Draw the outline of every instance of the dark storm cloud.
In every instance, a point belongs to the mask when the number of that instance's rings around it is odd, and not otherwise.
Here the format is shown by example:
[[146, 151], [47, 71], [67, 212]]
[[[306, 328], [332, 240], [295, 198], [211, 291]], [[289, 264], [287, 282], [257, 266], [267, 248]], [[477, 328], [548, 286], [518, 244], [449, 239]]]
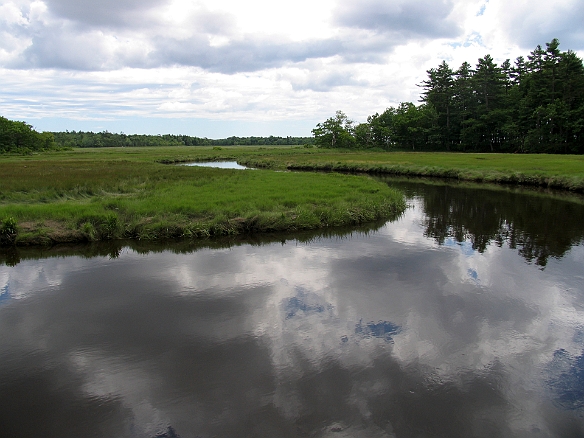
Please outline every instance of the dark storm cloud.
[[383, 0], [367, 0], [363, 2], [347, 2], [340, 6], [335, 15], [337, 25], [397, 34], [407, 38], [414, 36], [431, 38], [452, 37], [459, 35], [461, 31], [457, 23], [452, 19], [448, 18], [453, 8], [453, 2], [449, 1], [420, 0], [412, 1], [394, 1], [390, 2]]

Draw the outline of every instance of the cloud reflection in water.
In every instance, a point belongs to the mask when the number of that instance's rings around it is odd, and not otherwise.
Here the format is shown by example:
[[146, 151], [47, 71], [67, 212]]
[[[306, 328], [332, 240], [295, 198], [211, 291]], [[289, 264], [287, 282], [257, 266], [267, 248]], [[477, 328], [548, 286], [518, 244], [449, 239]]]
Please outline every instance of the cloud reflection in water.
[[[11, 297], [0, 308], [0, 338], [0, 419], [6, 433], [23, 436], [61, 436], [64, 428], [73, 435], [152, 437], [171, 429], [182, 437], [195, 436], [503, 436], [565, 436], [582, 432], [582, 373], [583, 279], [577, 275], [584, 259], [583, 245], [575, 246], [560, 259], [551, 258], [544, 271], [524, 260], [513, 247], [489, 245], [482, 251], [469, 251], [466, 245], [444, 245], [424, 235], [424, 207], [419, 202], [400, 219], [376, 232], [339, 238], [204, 250], [186, 254], [121, 252], [116, 260], [73, 257], [23, 261], [14, 267], [0, 266], [0, 292]], [[75, 418], [67, 425], [42, 421], [23, 423], [19, 419], [30, 418], [31, 400], [42, 400], [34, 406], [39, 418]]]

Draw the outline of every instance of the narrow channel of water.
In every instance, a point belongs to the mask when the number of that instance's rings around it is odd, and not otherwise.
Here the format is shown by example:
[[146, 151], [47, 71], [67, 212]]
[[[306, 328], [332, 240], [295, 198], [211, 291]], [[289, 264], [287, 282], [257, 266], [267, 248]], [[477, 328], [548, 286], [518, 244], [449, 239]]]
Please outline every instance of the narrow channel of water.
[[209, 167], [227, 169], [238, 169], [240, 170], [251, 169], [247, 167], [240, 165], [234, 161], [222, 161], [218, 162], [196, 162], [182, 163], [181, 165], [187, 166], [202, 167]]
[[151, 248], [140, 242], [59, 248], [40, 254], [27, 249], [2, 253], [0, 270], [0, 429], [5, 436], [34, 437], [305, 437], [551, 437], [584, 436], [584, 204], [580, 198], [565, 199], [535, 192], [505, 189], [495, 191], [444, 184], [425, 184], [393, 180], [408, 195], [410, 208], [395, 222], [345, 234], [284, 236], [228, 245], [225, 241], [194, 247], [184, 242]]

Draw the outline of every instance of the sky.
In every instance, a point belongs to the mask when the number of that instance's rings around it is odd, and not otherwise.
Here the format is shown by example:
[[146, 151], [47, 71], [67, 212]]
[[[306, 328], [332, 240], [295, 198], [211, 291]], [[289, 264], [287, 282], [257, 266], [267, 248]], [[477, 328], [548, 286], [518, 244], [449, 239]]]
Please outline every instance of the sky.
[[315, 125], [342, 109], [353, 121], [362, 122], [370, 115], [405, 101], [419, 103], [421, 82], [427, 77], [426, 71], [445, 60], [454, 70], [466, 60], [473, 65], [488, 53], [498, 62], [527, 55], [537, 46], [558, 38], [561, 50], [573, 50], [582, 58], [584, 51], [584, 3], [580, 0], [516, 0], [512, 2], [495, 0], [298, 0], [294, 2], [215, 0], [0, 0], [0, 115], [13, 120], [24, 120], [40, 131], [84, 130], [150, 134], [182, 134], [212, 138], [235, 136], [310, 136]]

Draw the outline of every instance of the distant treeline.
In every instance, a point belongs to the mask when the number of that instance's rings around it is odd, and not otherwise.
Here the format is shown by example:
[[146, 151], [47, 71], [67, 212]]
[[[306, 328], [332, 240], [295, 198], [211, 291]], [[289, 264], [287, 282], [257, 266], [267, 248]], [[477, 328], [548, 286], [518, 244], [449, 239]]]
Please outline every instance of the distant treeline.
[[122, 133], [111, 133], [106, 131], [97, 133], [77, 131], [68, 131], [64, 132], [53, 132], [56, 144], [65, 147], [129, 147], [152, 146], [219, 146], [242, 145], [302, 145], [314, 143], [314, 138], [310, 137], [277, 137], [273, 136], [265, 137], [230, 137], [223, 139], [212, 139], [196, 137], [184, 135], [174, 135], [170, 134], [160, 135], [141, 135], [135, 134], [129, 135]]
[[428, 78], [419, 85], [423, 88], [421, 104], [401, 103], [397, 108], [391, 107], [380, 114], [369, 116], [366, 123], [355, 124], [341, 111], [312, 130], [317, 146], [333, 148], [367, 148], [491, 152], [560, 153], [584, 154], [584, 68], [582, 60], [572, 51], [560, 52], [558, 39], [554, 39], [543, 49], [540, 45], [526, 57], [518, 56], [513, 65], [508, 59], [499, 66], [489, 54], [480, 59], [474, 68], [466, 61], [455, 71], [444, 60], [438, 67], [427, 70]]
[[13, 121], [0, 116], [0, 153], [9, 152], [13, 152], [26, 153], [36, 151], [51, 149], [56, 147], [53, 134], [46, 132], [40, 133], [33, 129], [31, 125], [21, 121]]
[[314, 137], [281, 137], [277, 136], [259, 137], [230, 137], [222, 139], [212, 139], [181, 135], [145, 135], [103, 132], [98, 133], [77, 131], [55, 132], [38, 132], [25, 122], [21, 121], [13, 121], [0, 116], [0, 153], [7, 152], [26, 153], [36, 151], [60, 148], [79, 147], [129, 147], [152, 146], [199, 146], [262, 145], [301, 145], [314, 144]]

